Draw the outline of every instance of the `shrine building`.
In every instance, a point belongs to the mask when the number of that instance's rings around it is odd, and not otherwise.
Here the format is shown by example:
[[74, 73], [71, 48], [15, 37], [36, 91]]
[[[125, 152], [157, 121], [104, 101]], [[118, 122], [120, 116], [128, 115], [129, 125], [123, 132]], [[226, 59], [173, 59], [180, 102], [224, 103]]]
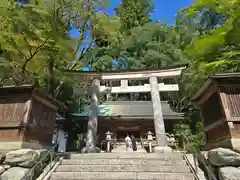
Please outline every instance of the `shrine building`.
[[[179, 90], [178, 83], [179, 78], [182, 72], [187, 67], [183, 66], [177, 66], [160, 69], [146, 70], [111, 71], [109, 72], [71, 71], [67, 71], [68, 74], [77, 81], [84, 82], [86, 88], [86, 84], [90, 84], [89, 89], [87, 89], [88, 93], [91, 97], [91, 104], [85, 107], [83, 112], [72, 114], [72, 118], [73, 122], [80, 124], [85, 135], [86, 139], [86, 151], [95, 146], [105, 139], [105, 134], [108, 130], [113, 134], [113, 138], [117, 141], [123, 141], [126, 134], [133, 135], [138, 139], [144, 138], [149, 130], [154, 133], [155, 141], [157, 147], [162, 148], [167, 147], [166, 138], [166, 132], [172, 133], [174, 125], [184, 118], [182, 113], [178, 113], [173, 111], [168, 103], [168, 94]], [[86, 93], [85, 88], [84, 90], [82, 85], [75, 89], [77, 94], [82, 95]]]
[[199, 90], [196, 94], [191, 100], [194, 101], [198, 104], [200, 111], [202, 121], [204, 126], [204, 130], [206, 139], [206, 143], [204, 149], [207, 150], [219, 147], [234, 149], [240, 150], [240, 85], [240, 73], [223, 73], [210, 76], [203, 86]]
[[[126, 100], [124, 101], [106, 101], [102, 102], [99, 106], [98, 117], [98, 128], [97, 133], [100, 141], [105, 140], [105, 134], [108, 130], [113, 133], [113, 138], [120, 142], [124, 141], [126, 134], [133, 135], [138, 139], [145, 139], [147, 131], [155, 132], [153, 118], [153, 109], [151, 101], [134, 101]], [[173, 129], [175, 124], [180, 122], [184, 118], [183, 113], [178, 113], [173, 111], [167, 101], [161, 101], [162, 110], [163, 112], [163, 116], [165, 127], [167, 133], [173, 133]], [[87, 132], [88, 113], [90, 109], [90, 106], [86, 106], [84, 112], [80, 113], [73, 114], [73, 120], [76, 122], [82, 122], [81, 124], [85, 127], [83, 131]]]

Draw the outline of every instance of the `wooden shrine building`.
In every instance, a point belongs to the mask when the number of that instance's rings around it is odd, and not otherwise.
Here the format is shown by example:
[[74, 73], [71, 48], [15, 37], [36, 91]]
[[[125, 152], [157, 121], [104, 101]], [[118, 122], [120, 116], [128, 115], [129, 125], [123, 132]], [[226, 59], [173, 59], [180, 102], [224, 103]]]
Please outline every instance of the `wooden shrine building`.
[[[87, 113], [79, 114], [75, 114], [75, 118], [82, 119], [88, 119], [87, 125], [86, 146], [82, 151], [87, 153], [92, 152], [99, 152], [96, 146], [97, 142], [97, 136], [101, 137], [108, 131], [113, 131], [116, 137], [122, 139], [126, 134], [126, 132], [132, 133], [138, 137], [141, 136], [149, 130], [153, 130], [156, 138], [156, 142], [157, 146], [154, 149], [155, 152], [167, 152], [171, 151], [166, 140], [165, 128], [172, 126], [172, 122], [171, 118], [178, 120], [182, 118], [181, 114], [174, 113], [166, 102], [161, 102], [162, 93], [167, 92], [178, 91], [179, 89], [177, 82], [182, 72], [186, 67], [184, 66], [176, 66], [161, 69], [145, 70], [112, 71], [108, 72], [70, 71], [66, 72], [75, 80], [81, 82], [85, 82], [85, 84], [90, 84], [88, 92], [91, 97], [91, 103], [89, 108], [85, 109]], [[116, 95], [127, 94], [137, 94], [141, 97], [144, 93], [150, 96], [150, 102], [133, 102], [135, 101], [125, 102], [115, 101], [109, 102], [109, 97], [114, 94]], [[80, 87], [76, 89], [76, 93], [84, 93], [84, 89]], [[107, 96], [107, 102], [101, 102], [102, 96]]]
[[223, 74], [217, 74], [209, 77], [206, 82], [193, 98], [193, 99], [199, 105], [202, 118], [204, 124], [206, 139], [206, 149], [209, 149], [218, 147], [222, 147], [234, 149], [240, 149], [240, 73], [225, 73]]
[[[99, 142], [105, 140], [105, 134], [108, 130], [113, 133], [113, 137], [116, 141], [120, 142], [124, 141], [126, 134], [133, 135], [138, 139], [142, 139], [146, 138], [146, 134], [149, 130], [153, 133], [155, 131], [154, 127], [152, 101], [104, 101], [99, 106], [98, 118], [99, 118], [97, 134]], [[184, 114], [175, 112], [171, 109], [169, 104], [165, 101], [162, 101], [161, 104], [162, 108], [165, 127], [167, 133], [173, 133], [173, 128], [175, 124], [180, 122], [184, 118]], [[88, 121], [88, 113], [91, 108], [87, 105], [82, 113], [74, 114], [72, 119], [76, 122], [80, 122], [85, 127]], [[87, 129], [85, 129], [86, 133]]]
[[60, 109], [64, 111], [67, 110], [65, 106], [51, 97], [43, 91], [33, 85], [23, 85], [21, 86], [8, 86], [0, 87], [0, 150], [5, 150], [27, 148], [51, 148], [52, 144], [52, 136], [54, 131], [54, 127], [56, 122], [56, 115], [58, 110]]

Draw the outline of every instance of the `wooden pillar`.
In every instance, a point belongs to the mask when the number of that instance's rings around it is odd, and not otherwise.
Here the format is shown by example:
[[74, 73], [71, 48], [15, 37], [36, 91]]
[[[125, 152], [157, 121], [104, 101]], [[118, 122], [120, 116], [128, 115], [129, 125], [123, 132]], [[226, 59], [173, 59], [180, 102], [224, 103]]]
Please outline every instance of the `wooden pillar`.
[[157, 144], [159, 146], [155, 147], [155, 151], [162, 152], [168, 152], [172, 150], [170, 149], [172, 148], [168, 147], [165, 133], [165, 129], [163, 115], [162, 110], [160, 97], [159, 93], [158, 82], [157, 77], [150, 77], [149, 79], [150, 83], [151, 93], [151, 97], [153, 108], [154, 125], [155, 129], [155, 133]]
[[86, 145], [82, 150], [83, 153], [93, 153], [100, 152], [100, 148], [99, 150], [96, 146], [96, 143], [97, 130], [98, 122], [98, 109], [100, 101], [100, 80], [96, 79], [94, 79], [91, 86], [90, 90], [91, 98], [91, 103], [89, 113], [89, 117], [87, 130]]

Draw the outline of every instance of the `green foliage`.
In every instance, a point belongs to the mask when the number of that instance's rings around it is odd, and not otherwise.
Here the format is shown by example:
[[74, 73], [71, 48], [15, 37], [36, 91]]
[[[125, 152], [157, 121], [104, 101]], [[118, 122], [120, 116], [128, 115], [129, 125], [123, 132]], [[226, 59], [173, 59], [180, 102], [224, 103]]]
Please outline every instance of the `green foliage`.
[[111, 70], [113, 61], [115, 59], [118, 57], [121, 50], [123, 38], [122, 32], [121, 34], [120, 29], [121, 26], [119, 18], [115, 16], [111, 18], [104, 14], [99, 13], [96, 17], [94, 21], [92, 32], [93, 38], [94, 36], [96, 46], [90, 50], [85, 59], [86, 60], [86, 64], [90, 64], [91, 66], [91, 70], [102, 71], [107, 70]]
[[184, 57], [180, 48], [181, 43], [178, 35], [174, 28], [168, 25], [156, 23], [148, 23], [143, 26], [134, 28], [131, 31], [131, 35], [125, 38], [124, 45], [126, 53], [130, 58], [130, 66], [149, 68], [159, 68], [182, 63], [185, 61]]
[[[151, 1], [140, 1], [142, 0], [130, 1], [122, 1], [122, 4], [115, 10], [117, 11], [116, 16], [110, 17], [104, 14], [100, 14], [95, 18], [92, 34], [94, 37], [96, 46], [89, 51], [86, 57], [86, 64], [90, 64], [91, 70], [99, 70], [97, 71], [109, 70], [115, 68], [122, 69], [131, 68], [158, 68], [176, 64], [180, 64], [186, 61], [185, 57], [181, 48], [182, 44], [181, 39], [182, 38], [176, 28], [168, 25], [155, 22], [150, 22], [149, 14], [153, 8]], [[113, 66], [113, 61], [117, 61], [117, 65]], [[123, 27], [127, 29], [122, 30]]]
[[[188, 8], [183, 10], [183, 17], [182, 19], [185, 25], [189, 25], [189, 27], [197, 27], [201, 26], [201, 32], [198, 27], [194, 30], [196, 35], [191, 44], [184, 48], [184, 53], [188, 56], [189, 62], [189, 67], [182, 81], [184, 83], [183, 88], [182, 98], [185, 98], [186, 96], [191, 97], [203, 83], [209, 75], [222, 72], [235, 72], [239, 71], [240, 59], [239, 53], [240, 37], [239, 39], [240, 31], [240, 2], [237, 0], [233, 0], [227, 1], [221, 0], [201, 1], [199, 0], [194, 3]], [[211, 13], [211, 17], [215, 19], [211, 21], [204, 16], [199, 21], [199, 16], [207, 10]], [[196, 82], [195, 83], [194, 87], [192, 82]], [[210, 27], [212, 28], [205, 28]]]
[[[95, 12], [101, 10], [106, 6], [108, 1], [106, 0], [76, 0], [70, 2], [76, 2], [77, 4], [72, 3], [74, 4], [66, 11], [71, 13], [72, 15], [71, 24], [75, 25], [77, 28], [79, 35], [79, 36], [76, 40], [76, 47], [73, 54], [72, 59], [75, 59], [70, 67], [70, 69], [80, 69], [87, 65], [91, 64], [91, 61], [88, 60], [88, 58], [91, 58], [93, 45], [96, 43], [95, 35], [94, 34], [95, 24], [99, 18], [98, 19], [98, 14]], [[93, 51], [93, 56], [95, 53], [95, 51]]]
[[[225, 0], [198, 0], [189, 7], [180, 12], [177, 17], [177, 29], [180, 33], [182, 38], [182, 44], [181, 48], [189, 63], [189, 67], [184, 73], [180, 82], [181, 89], [177, 97], [174, 98], [175, 109], [181, 110], [185, 107], [189, 108], [189, 102], [191, 98], [208, 78], [208, 76], [216, 73], [227, 72], [238, 72], [240, 63], [239, 49], [240, 41], [239, 35], [240, 29], [240, 2], [237, 0], [223, 1]], [[202, 125], [200, 125], [198, 121], [200, 117], [188, 110], [186, 121], [176, 126], [174, 131], [178, 134], [179, 140], [181, 136], [185, 136], [188, 142], [186, 145], [186, 149], [191, 152], [201, 147], [204, 142], [204, 131]], [[195, 128], [196, 132], [192, 132]]]
[[205, 137], [204, 130], [202, 122], [198, 119], [195, 119], [193, 114], [188, 114], [188, 116], [185, 120], [180, 123], [175, 125], [174, 130], [175, 135], [179, 143], [180, 147], [188, 152], [192, 153], [200, 149], [204, 146], [205, 142]]
[[119, 7], [116, 8], [116, 13], [119, 18], [120, 18], [121, 22], [121, 31], [123, 32], [130, 33], [130, 31], [132, 28], [141, 26], [151, 21], [150, 20], [149, 14], [153, 9], [153, 5], [152, 0], [122, 0], [122, 2]]
[[[63, 72], [63, 69], [70, 69], [82, 67], [83, 63], [80, 61], [73, 61], [83, 42], [86, 32], [92, 27], [87, 24], [95, 18], [95, 10], [103, 5], [102, 1], [72, 0], [31, 1], [31, 3], [22, 5], [14, 0], [1, 2], [0, 18], [1, 22], [0, 31], [0, 84], [4, 85], [36, 83], [47, 89], [50, 95], [65, 102], [69, 106], [71, 111], [77, 108], [74, 104], [79, 103], [75, 96], [74, 98], [73, 89], [76, 84], [76, 82], [71, 81], [71, 78], [66, 77]], [[78, 40], [77, 48], [73, 48], [73, 40], [68, 35], [70, 24], [75, 24], [79, 29], [81, 35]], [[81, 58], [84, 56], [85, 50]]]
[[[45, 6], [41, 3], [22, 6], [14, 1], [11, 1], [1, 8], [0, 20], [1, 18], [0, 40], [2, 52], [1, 56], [4, 60], [3, 69], [5, 64], [10, 70], [10, 73], [18, 75], [19, 79], [13, 77], [13, 82], [23, 84], [27, 77], [28, 81], [37, 80], [40, 85], [45, 85], [45, 79], [50, 81], [54, 73], [58, 74], [60, 72], [54, 72], [56, 66], [62, 67], [67, 65], [70, 58], [69, 51], [71, 48], [67, 33], [68, 27], [56, 13], [59, 7], [51, 8]], [[6, 79], [4, 73], [1, 76], [1, 82]], [[48, 5], [51, 7], [54, 5], [50, 4]]]

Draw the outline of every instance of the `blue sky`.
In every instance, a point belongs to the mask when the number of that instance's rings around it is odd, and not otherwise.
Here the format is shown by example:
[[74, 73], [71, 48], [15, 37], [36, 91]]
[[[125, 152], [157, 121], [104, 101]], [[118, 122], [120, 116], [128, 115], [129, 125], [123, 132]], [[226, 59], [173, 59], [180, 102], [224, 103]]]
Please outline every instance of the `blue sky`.
[[177, 12], [179, 10], [183, 8], [187, 7], [195, 1], [193, 0], [153, 0], [155, 9], [152, 15], [152, 19], [157, 20], [163, 21], [167, 23], [173, 24], [174, 23], [174, 19]]
[[[193, 0], [153, 0], [155, 9], [154, 8], [154, 12], [151, 15], [152, 19], [155, 20], [159, 20], [159, 21], [167, 23], [172, 24], [174, 23], [174, 19], [177, 12], [179, 10], [188, 6], [195, 1]], [[120, 4], [120, 0], [110, 0], [110, 5], [104, 12], [110, 15], [110, 16], [114, 15], [114, 8], [118, 6]], [[74, 37], [78, 37], [79, 34], [75, 28], [73, 28], [70, 32], [70, 36]]]
[[[151, 15], [153, 20], [158, 20], [163, 21], [169, 23], [174, 23], [174, 18], [178, 10], [179, 10], [188, 6], [194, 2], [194, 0], [153, 0], [154, 4], [154, 9], [155, 7], [153, 14]], [[120, 4], [120, 0], [110, 0], [110, 6], [105, 12], [110, 15], [114, 15], [114, 13], [113, 9], [119, 5]]]

